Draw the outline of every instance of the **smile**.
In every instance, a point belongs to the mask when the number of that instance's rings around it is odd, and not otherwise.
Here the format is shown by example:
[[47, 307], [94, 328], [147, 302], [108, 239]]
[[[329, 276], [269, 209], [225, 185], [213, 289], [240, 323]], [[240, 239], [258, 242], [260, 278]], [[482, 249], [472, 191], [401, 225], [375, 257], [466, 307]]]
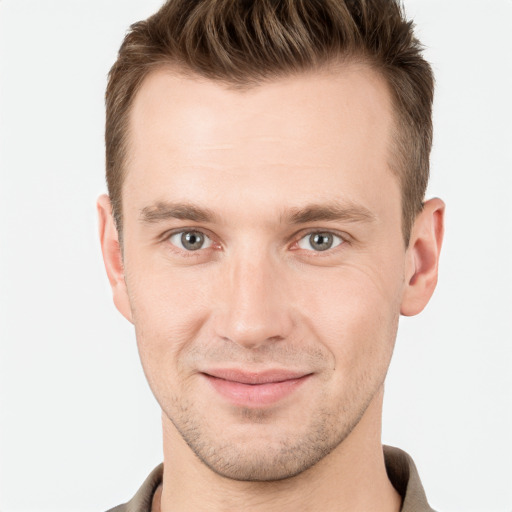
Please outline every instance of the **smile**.
[[288, 396], [309, 379], [312, 373], [299, 373], [286, 370], [275, 370], [260, 372], [249, 372], [231, 369], [219, 369], [201, 373], [217, 393], [234, 405], [249, 407], [260, 407], [274, 404]]

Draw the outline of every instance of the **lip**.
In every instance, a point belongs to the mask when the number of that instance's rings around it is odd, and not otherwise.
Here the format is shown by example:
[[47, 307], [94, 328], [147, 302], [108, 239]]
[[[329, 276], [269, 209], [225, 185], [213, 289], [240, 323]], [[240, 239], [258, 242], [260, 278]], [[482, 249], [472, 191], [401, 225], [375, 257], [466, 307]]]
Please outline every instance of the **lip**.
[[256, 372], [233, 369], [213, 369], [201, 373], [217, 393], [234, 405], [249, 407], [258, 407], [271, 405], [276, 403], [288, 396], [309, 379], [312, 374], [282, 369], [268, 370]]

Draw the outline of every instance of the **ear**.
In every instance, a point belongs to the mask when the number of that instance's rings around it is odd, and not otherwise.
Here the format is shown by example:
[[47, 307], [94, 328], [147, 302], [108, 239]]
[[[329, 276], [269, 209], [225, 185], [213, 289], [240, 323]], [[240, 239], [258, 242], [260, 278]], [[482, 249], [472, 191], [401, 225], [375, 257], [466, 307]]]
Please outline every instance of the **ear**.
[[106, 195], [101, 195], [97, 201], [97, 208], [98, 214], [100, 242], [105, 266], [109, 281], [112, 288], [114, 304], [121, 314], [133, 324], [132, 314], [125, 281], [123, 262], [117, 229], [113, 218], [110, 198]]
[[418, 314], [424, 309], [431, 297], [437, 284], [439, 260], [444, 231], [444, 217], [445, 205], [442, 200], [435, 198], [425, 202], [423, 209], [418, 215], [413, 226], [406, 258], [405, 281], [405, 289], [402, 297], [401, 314], [407, 316], [412, 316]]

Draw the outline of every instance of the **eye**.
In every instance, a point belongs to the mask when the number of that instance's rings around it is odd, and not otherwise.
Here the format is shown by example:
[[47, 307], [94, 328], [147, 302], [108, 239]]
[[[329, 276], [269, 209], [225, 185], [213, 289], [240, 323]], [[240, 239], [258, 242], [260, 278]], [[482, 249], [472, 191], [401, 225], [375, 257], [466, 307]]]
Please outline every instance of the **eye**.
[[209, 248], [212, 244], [212, 240], [203, 233], [199, 231], [182, 231], [173, 234], [169, 237], [169, 241], [174, 245], [179, 248], [186, 251], [196, 251], [202, 249]]
[[298, 242], [298, 247], [302, 249], [311, 250], [319, 252], [324, 251], [331, 249], [340, 245], [344, 242], [342, 238], [332, 233], [328, 232], [313, 232], [300, 239]]

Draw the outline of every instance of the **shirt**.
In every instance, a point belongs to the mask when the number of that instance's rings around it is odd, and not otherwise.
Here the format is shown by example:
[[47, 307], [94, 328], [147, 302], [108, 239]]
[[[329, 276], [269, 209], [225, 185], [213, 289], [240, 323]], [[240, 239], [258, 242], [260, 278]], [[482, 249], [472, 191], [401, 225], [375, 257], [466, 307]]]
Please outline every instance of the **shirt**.
[[[402, 498], [402, 506], [399, 512], [435, 512], [429, 505], [414, 462], [406, 452], [394, 447], [383, 446], [386, 469], [389, 479]], [[106, 512], [150, 512], [154, 493], [163, 480], [163, 464], [160, 464], [151, 472], [133, 498], [128, 502], [113, 508]]]

